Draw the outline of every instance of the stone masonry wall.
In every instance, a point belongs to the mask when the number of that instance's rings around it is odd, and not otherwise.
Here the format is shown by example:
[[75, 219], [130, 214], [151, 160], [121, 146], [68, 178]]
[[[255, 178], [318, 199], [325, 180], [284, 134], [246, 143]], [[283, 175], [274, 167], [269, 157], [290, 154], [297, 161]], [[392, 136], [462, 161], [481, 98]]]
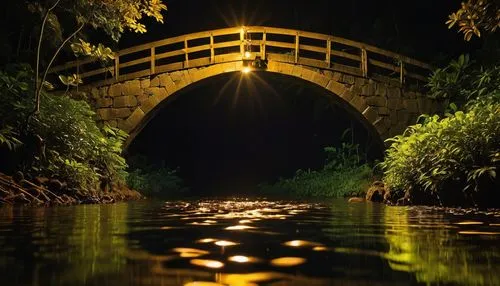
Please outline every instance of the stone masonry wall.
[[[398, 83], [383, 82], [341, 73], [285, 63], [270, 61], [267, 71], [280, 73], [298, 77], [318, 85], [332, 92], [347, 102], [364, 117], [372, 125], [383, 140], [403, 132], [407, 126], [414, 124], [418, 116], [423, 113], [433, 113], [439, 110], [439, 104], [421, 94], [401, 88]], [[242, 66], [241, 62], [234, 62], [214, 65], [202, 68], [195, 68], [156, 75], [152, 77], [136, 79], [101, 87], [90, 87], [90, 92], [93, 98], [99, 122], [106, 122], [112, 126], [119, 128], [134, 136], [140, 128], [144, 118], [157, 105], [170, 95], [189, 85], [202, 79], [217, 75], [221, 73], [241, 70]]]

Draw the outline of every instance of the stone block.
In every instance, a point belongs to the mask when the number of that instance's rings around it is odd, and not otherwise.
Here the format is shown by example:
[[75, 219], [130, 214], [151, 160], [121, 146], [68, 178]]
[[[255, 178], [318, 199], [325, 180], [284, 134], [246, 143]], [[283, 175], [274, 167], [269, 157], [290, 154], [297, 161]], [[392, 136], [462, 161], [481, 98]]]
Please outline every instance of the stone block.
[[158, 77], [159, 81], [159, 85], [160, 87], [175, 86], [175, 84], [174, 82], [168, 73], [163, 73], [165, 74], [162, 74]]
[[113, 104], [113, 99], [109, 97], [105, 97], [103, 98], [97, 98], [96, 103], [96, 107], [99, 108], [111, 107]]
[[113, 114], [113, 119], [116, 118], [128, 118], [126, 117], [130, 116], [131, 112], [129, 108], [112, 108], [111, 110], [112, 116]]
[[356, 84], [355, 83], [355, 77], [351, 75], [343, 74], [342, 77], [341, 82], [352, 85]]
[[293, 74], [293, 70], [295, 66], [296, 65], [294, 65], [283, 63], [282, 62], [280, 68], [282, 69], [279, 71], [285, 74], [291, 75]]
[[397, 113], [397, 119], [400, 124], [402, 124], [407, 125], [408, 123], [409, 118], [409, 114], [407, 110], [403, 109], [404, 110], [398, 110]]
[[100, 120], [109, 120], [113, 118], [112, 109], [110, 108], [98, 108], [96, 112]]
[[142, 92], [141, 84], [139, 80], [131, 80], [133, 81], [129, 81], [123, 84], [122, 89], [122, 91], [123, 95], [134, 96], [141, 94]]
[[312, 79], [313, 82], [322, 87], [326, 87], [329, 81], [329, 78], [326, 76], [319, 73], [315, 73]]
[[337, 81], [335, 82], [340, 82], [342, 80], [342, 76], [343, 74], [339, 72], [333, 72], [332, 80]]
[[366, 101], [367, 105], [371, 106], [384, 107], [387, 105], [387, 100], [385, 97], [381, 96], [369, 96], [371, 97], [366, 97]]
[[391, 110], [399, 110], [403, 108], [403, 100], [400, 98], [389, 98], [391, 99], [387, 100], [387, 107]]
[[381, 83], [380, 83], [376, 85], [375, 94], [376, 95], [386, 97], [387, 95], [387, 89], [388, 89], [386, 85]]
[[108, 91], [109, 87], [107, 86], [103, 86], [105, 87], [100, 87], [99, 90], [99, 97], [104, 97], [108, 96]]
[[292, 75], [296, 76], [297, 77], [301, 77], [303, 69], [302, 66], [296, 65], [293, 68]]
[[139, 104], [141, 104], [150, 97], [149, 96], [148, 94], [143, 94], [141, 95], [140, 95], [136, 97]]
[[382, 116], [388, 116], [390, 112], [388, 108], [386, 107], [379, 107], [378, 110], [379, 115]]
[[389, 119], [391, 123], [391, 126], [394, 126], [398, 124], [398, 113], [395, 111], [391, 111], [393, 112], [389, 112]]
[[[390, 127], [390, 122], [388, 118], [386, 117], [379, 117], [378, 120], [377, 118], [373, 124], [375, 128], [380, 135], [383, 135], [387, 133]], [[384, 135], [383, 137], [385, 137]]]
[[355, 96], [351, 99], [350, 103], [354, 108], [360, 112], [362, 112], [368, 107], [363, 97], [362, 97], [358, 95], [356, 96]]
[[[177, 82], [180, 81], [183, 75], [182, 71], [175, 71], [170, 73], [170, 76], [173, 82]], [[222, 72], [222, 69], [221, 70]]]
[[194, 81], [192, 79], [189, 71], [192, 70], [193, 70], [194, 73], [197, 69], [195, 68], [191, 68], [193, 69], [185, 70], [183, 72], [183, 77], [188, 84], [190, 84]]
[[366, 121], [373, 123], [379, 117], [378, 115], [378, 111], [376, 107], [369, 106], [362, 112], [363, 116], [368, 120]]
[[125, 96], [115, 97], [113, 100], [113, 105], [115, 108], [128, 107], [133, 107], [137, 106], [137, 100], [135, 96], [131, 95], [127, 95]]
[[313, 81], [313, 78], [316, 72], [312, 70], [305, 68], [302, 69], [301, 77], [306, 80], [309, 81]]
[[121, 83], [117, 83], [110, 86], [108, 92], [109, 96], [114, 97], [121, 96], [122, 94], [122, 85]]
[[142, 89], [149, 88], [151, 85], [151, 80], [148, 78], [144, 78], [140, 80], [140, 86]]
[[160, 86], [160, 82], [159, 77], [162, 75], [158, 75], [160, 76], [157, 76], [150, 80], [150, 87], [156, 87]]
[[419, 111], [418, 104], [416, 99], [404, 99], [403, 102], [403, 106], [408, 112], [413, 113], [418, 113]]
[[147, 100], [142, 103], [140, 109], [146, 114], [152, 110], [159, 102], [157, 96], [150, 96]]
[[326, 88], [335, 94], [340, 96], [344, 92], [346, 88], [345, 87], [342, 83], [337, 82], [333, 80], [329, 80], [331, 81], [327, 84]]
[[167, 98], [169, 95], [169, 94], [165, 87], [160, 87], [162, 88], [159, 88], [158, 94], [156, 96], [158, 97], [158, 101], [160, 102]]
[[371, 96], [375, 95], [376, 85], [375, 83], [369, 83], [369, 84], [362, 86], [361, 93], [364, 96]]
[[401, 89], [397, 87], [391, 87], [387, 89], [387, 96], [389, 99], [390, 100], [392, 98], [401, 98]]
[[339, 96], [347, 102], [350, 102], [355, 96], [359, 96], [357, 94], [347, 89]]
[[367, 84], [369, 82], [364, 78], [360, 77], [356, 77], [355, 80], [355, 84], [353, 85], [360, 87], [361, 87]]
[[143, 118], [144, 118], [145, 114], [141, 108], [136, 108], [132, 113], [129, 118], [125, 121], [125, 129], [123, 129], [127, 132], [129, 132], [135, 129], [140, 123]]

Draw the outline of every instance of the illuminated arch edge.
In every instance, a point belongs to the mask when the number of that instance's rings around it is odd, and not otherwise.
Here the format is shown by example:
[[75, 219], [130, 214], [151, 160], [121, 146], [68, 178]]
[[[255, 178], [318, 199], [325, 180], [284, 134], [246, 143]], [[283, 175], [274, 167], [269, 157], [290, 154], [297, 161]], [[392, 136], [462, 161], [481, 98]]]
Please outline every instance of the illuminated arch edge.
[[[359, 87], [353, 84], [352, 85], [341, 83], [334, 77], [332, 72], [328, 74], [321, 70], [294, 64], [273, 61], [269, 61], [266, 71], [295, 77], [316, 85], [326, 90], [332, 95], [332, 99], [345, 108], [347, 112], [362, 123], [367, 130], [375, 144], [384, 150], [384, 139], [388, 137], [390, 123], [388, 118], [384, 116], [380, 116], [376, 107], [367, 105]], [[161, 74], [154, 76], [151, 81], [162, 81], [162, 76], [167, 79], [163, 85], [159, 84], [165, 90], [158, 94], [150, 97], [133, 111], [131, 115], [125, 120], [121, 128], [130, 135], [123, 146], [125, 151], [135, 138], [155, 115], [161, 107], [163, 102], [168, 98], [176, 93], [182, 92], [199, 81], [220, 75], [224, 73], [237, 72], [241, 71], [244, 64], [240, 61], [235, 62], [215, 64], [202, 68], [195, 68]], [[173, 74], [175, 74], [175, 80], [171, 79]]]

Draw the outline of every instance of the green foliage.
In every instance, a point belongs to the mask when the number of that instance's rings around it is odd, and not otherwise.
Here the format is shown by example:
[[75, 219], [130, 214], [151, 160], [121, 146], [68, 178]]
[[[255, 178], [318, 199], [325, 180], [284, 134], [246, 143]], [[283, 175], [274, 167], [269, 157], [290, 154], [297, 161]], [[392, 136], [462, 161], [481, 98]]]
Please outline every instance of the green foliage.
[[8, 149], [12, 151], [20, 145], [23, 143], [17, 138], [18, 136], [17, 132], [13, 130], [14, 129], [10, 126], [6, 125], [7, 126], [3, 126], [0, 130], [0, 146], [5, 145], [6, 145]]
[[177, 170], [172, 170], [166, 167], [164, 163], [156, 164], [152, 164], [148, 162], [146, 157], [138, 155], [129, 159], [130, 166], [128, 175], [127, 176], [127, 185], [131, 188], [137, 190], [146, 195], [153, 196], [167, 196], [185, 192], [186, 190], [183, 186], [183, 181], [177, 174]]
[[329, 197], [336, 198], [352, 196], [363, 196], [371, 183], [372, 175], [372, 169], [366, 164], [357, 167], [334, 170], [324, 170], [316, 171], [306, 170], [308, 171], [298, 170], [293, 178], [287, 179], [281, 179], [272, 185], [268, 184], [263, 184], [259, 185], [260, 192], [267, 195], [285, 195], [303, 197]]
[[474, 197], [474, 193], [494, 188], [497, 172], [500, 162], [500, 102], [492, 100], [478, 101], [468, 106], [465, 112], [459, 111], [444, 118], [437, 116], [426, 116], [423, 124], [417, 124], [409, 127], [404, 134], [388, 140], [393, 143], [387, 151], [385, 161], [380, 164], [384, 170], [384, 182], [389, 189], [396, 191], [403, 191], [424, 192], [438, 197], [448, 195], [442, 192], [449, 190], [448, 186], [460, 186], [451, 190], [456, 197], [464, 196], [468, 198]]
[[125, 175], [126, 161], [120, 156], [122, 144], [128, 135], [117, 129], [106, 126], [101, 130], [94, 121], [95, 114], [85, 101], [74, 100], [69, 97], [46, 93], [42, 93], [43, 100], [40, 108], [42, 116], [34, 117], [29, 125], [24, 124], [27, 116], [32, 109], [32, 99], [29, 95], [33, 88], [31, 81], [33, 74], [31, 70], [24, 65], [14, 71], [6, 72], [0, 70], [0, 110], [2, 114], [1, 130], [11, 127], [15, 131], [22, 130], [19, 138], [24, 144], [19, 153], [26, 153], [20, 167], [29, 176], [40, 176], [55, 177], [66, 182], [72, 187], [87, 189], [97, 189], [101, 181], [112, 183], [119, 183], [123, 181]]
[[340, 147], [328, 147], [324, 148], [327, 158], [324, 166], [320, 171], [302, 170], [298, 170], [293, 178], [285, 179], [281, 178], [274, 184], [262, 184], [259, 186], [262, 193], [272, 195], [288, 195], [299, 196], [322, 197], [343, 197], [364, 195], [370, 184], [373, 176], [372, 168], [366, 163], [362, 163], [358, 145], [344, 142]]
[[464, 33], [464, 39], [468, 41], [475, 35], [481, 38], [481, 30], [484, 31], [494, 33], [500, 26], [500, 6], [498, 0], [468, 0], [461, 3], [461, 8], [457, 11], [448, 16], [446, 23], [450, 29], [455, 25], [459, 26], [458, 31]]
[[474, 66], [474, 62], [470, 60], [468, 55], [461, 55], [457, 60], [453, 60], [449, 65], [444, 68], [436, 69], [430, 77], [427, 86], [430, 88], [428, 96], [435, 99], [445, 100], [457, 103], [460, 107], [470, 100], [481, 100], [487, 97], [497, 96], [500, 89], [500, 65], [493, 65], [487, 68]]

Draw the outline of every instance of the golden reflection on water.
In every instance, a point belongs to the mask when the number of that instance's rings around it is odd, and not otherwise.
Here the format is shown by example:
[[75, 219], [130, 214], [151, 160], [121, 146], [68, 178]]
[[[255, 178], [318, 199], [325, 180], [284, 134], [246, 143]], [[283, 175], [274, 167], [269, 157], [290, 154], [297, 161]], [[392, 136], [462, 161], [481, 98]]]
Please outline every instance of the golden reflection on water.
[[225, 228], [225, 230], [240, 230], [255, 229], [255, 227], [244, 225], [237, 225], [233, 226], [230, 226]]
[[296, 266], [302, 264], [306, 262], [306, 259], [301, 257], [279, 257], [281, 258], [276, 258], [271, 260], [270, 263], [275, 266], [282, 267], [289, 267]]
[[293, 241], [288, 241], [284, 243], [284, 245], [292, 247], [304, 247], [317, 246], [321, 245], [320, 243], [312, 242], [313, 241], [297, 240], [291, 240]]
[[483, 222], [475, 221], [464, 221], [456, 223], [458, 225], [480, 225], [484, 224]]
[[224, 247], [229, 246], [233, 246], [238, 244], [238, 243], [230, 241], [224, 240], [219, 240], [214, 243], [214, 244], [218, 246]]
[[[380, 271], [392, 274], [391, 269], [408, 273], [409, 278], [428, 284], [500, 285], [499, 270], [500, 252], [497, 243], [500, 233], [498, 220], [491, 222], [484, 216], [495, 217], [495, 212], [476, 216], [465, 212], [456, 214], [444, 211], [434, 211], [424, 208], [390, 207], [373, 204], [336, 204], [330, 208], [321, 209], [320, 205], [271, 202], [257, 202], [211, 201], [198, 203], [167, 203], [163, 213], [155, 209], [161, 219], [148, 221], [148, 217], [133, 217], [126, 203], [112, 206], [84, 207], [71, 209], [70, 225], [59, 222], [68, 218], [64, 208], [33, 210], [29, 215], [36, 218], [45, 217], [54, 212], [50, 220], [34, 219], [31, 232], [33, 242], [38, 248], [36, 254], [49, 261], [64, 264], [60, 272], [53, 274], [47, 267], [38, 269], [35, 277], [42, 277], [45, 272], [52, 273], [48, 280], [39, 280], [31, 285], [116, 285], [116, 278], [125, 285], [233, 285], [382, 285], [389, 280], [379, 281]], [[6, 218], [0, 220], [0, 227], [10, 224], [17, 217], [12, 211], [2, 211]], [[12, 267], [16, 265], [0, 256], [0, 266]], [[3, 243], [0, 235], [0, 245], [4, 251], [14, 246]]]
[[216, 260], [200, 259], [193, 259], [189, 261], [191, 262], [190, 263], [194, 265], [201, 266], [209, 268], [214, 268], [216, 269], [224, 267], [224, 263], [221, 262]]
[[478, 231], [460, 231], [457, 233], [465, 235], [500, 235], [500, 232], [496, 232]]
[[242, 263], [250, 262], [250, 258], [246, 256], [241, 255], [238, 255], [234, 256], [228, 257], [228, 260], [233, 262]]

